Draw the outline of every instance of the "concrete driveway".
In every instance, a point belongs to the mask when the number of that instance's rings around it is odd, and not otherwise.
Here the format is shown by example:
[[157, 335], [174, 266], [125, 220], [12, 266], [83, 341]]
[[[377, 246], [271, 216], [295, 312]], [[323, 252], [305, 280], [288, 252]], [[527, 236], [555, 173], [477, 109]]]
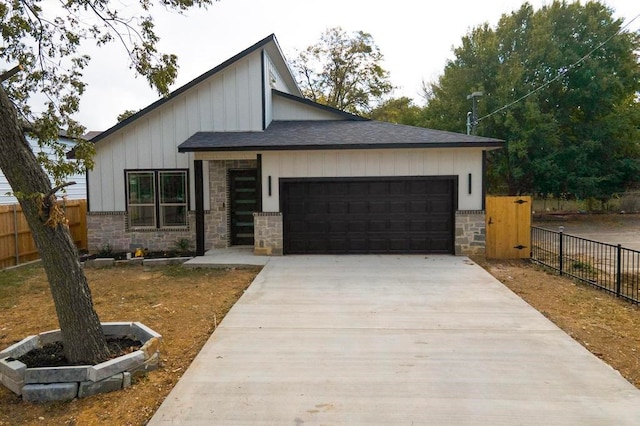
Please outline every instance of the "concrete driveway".
[[198, 425], [270, 424], [275, 425], [335, 424], [448, 425], [640, 425], [640, 391], [475, 264], [463, 257], [441, 256], [288, 256], [270, 259], [253, 284], [233, 308], [157, 412], [149, 425], [179, 424]]

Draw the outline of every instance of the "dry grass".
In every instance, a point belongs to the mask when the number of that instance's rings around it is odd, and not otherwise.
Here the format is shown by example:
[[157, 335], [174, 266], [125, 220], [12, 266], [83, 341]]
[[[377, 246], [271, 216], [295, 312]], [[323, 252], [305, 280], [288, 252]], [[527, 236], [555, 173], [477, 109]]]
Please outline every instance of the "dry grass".
[[[90, 284], [96, 309], [102, 321], [141, 321], [163, 335], [163, 345], [161, 349], [161, 367], [125, 390], [62, 403], [36, 404], [27, 403], [0, 385], [0, 425], [63, 424], [94, 425], [141, 425], [147, 422], [183, 373], [221, 320], [257, 274], [259, 268], [236, 270], [191, 270], [178, 267], [156, 267], [128, 266], [86, 271]], [[0, 272], [0, 348], [4, 348], [29, 335], [57, 328], [56, 316], [44, 272], [39, 265]]]

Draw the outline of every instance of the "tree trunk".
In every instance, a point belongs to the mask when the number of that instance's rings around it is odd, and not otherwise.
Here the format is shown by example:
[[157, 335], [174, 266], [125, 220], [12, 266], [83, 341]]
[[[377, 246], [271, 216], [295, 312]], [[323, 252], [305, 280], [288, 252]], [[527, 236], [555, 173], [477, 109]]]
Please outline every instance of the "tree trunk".
[[26, 139], [15, 109], [1, 85], [0, 87], [0, 167], [15, 193], [21, 194], [19, 201], [40, 254], [48, 279], [56, 310], [63, 341], [65, 355], [70, 362], [94, 364], [106, 360], [109, 353], [99, 319], [94, 309], [90, 291], [74, 244], [64, 217], [57, 217], [56, 195], [50, 194], [51, 184], [47, 175], [39, 164]]

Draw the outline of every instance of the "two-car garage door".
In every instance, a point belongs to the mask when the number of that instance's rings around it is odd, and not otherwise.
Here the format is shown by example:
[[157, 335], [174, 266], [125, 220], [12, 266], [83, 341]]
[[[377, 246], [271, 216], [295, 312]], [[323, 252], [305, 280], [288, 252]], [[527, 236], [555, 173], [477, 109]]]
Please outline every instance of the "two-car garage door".
[[284, 254], [392, 253], [454, 253], [454, 216], [457, 187], [455, 177], [437, 177], [337, 179], [282, 179], [280, 192], [283, 217]]

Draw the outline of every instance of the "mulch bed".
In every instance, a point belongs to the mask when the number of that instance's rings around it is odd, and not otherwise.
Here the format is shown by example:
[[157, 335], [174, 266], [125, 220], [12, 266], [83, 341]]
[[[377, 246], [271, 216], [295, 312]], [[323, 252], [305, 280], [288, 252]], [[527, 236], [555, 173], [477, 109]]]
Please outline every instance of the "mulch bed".
[[[86, 365], [92, 363], [70, 363], [64, 355], [64, 348], [62, 342], [54, 342], [32, 350], [16, 359], [23, 363], [29, 368], [52, 367]], [[112, 359], [140, 349], [142, 344], [139, 340], [135, 340], [128, 337], [111, 337], [106, 339]]]

